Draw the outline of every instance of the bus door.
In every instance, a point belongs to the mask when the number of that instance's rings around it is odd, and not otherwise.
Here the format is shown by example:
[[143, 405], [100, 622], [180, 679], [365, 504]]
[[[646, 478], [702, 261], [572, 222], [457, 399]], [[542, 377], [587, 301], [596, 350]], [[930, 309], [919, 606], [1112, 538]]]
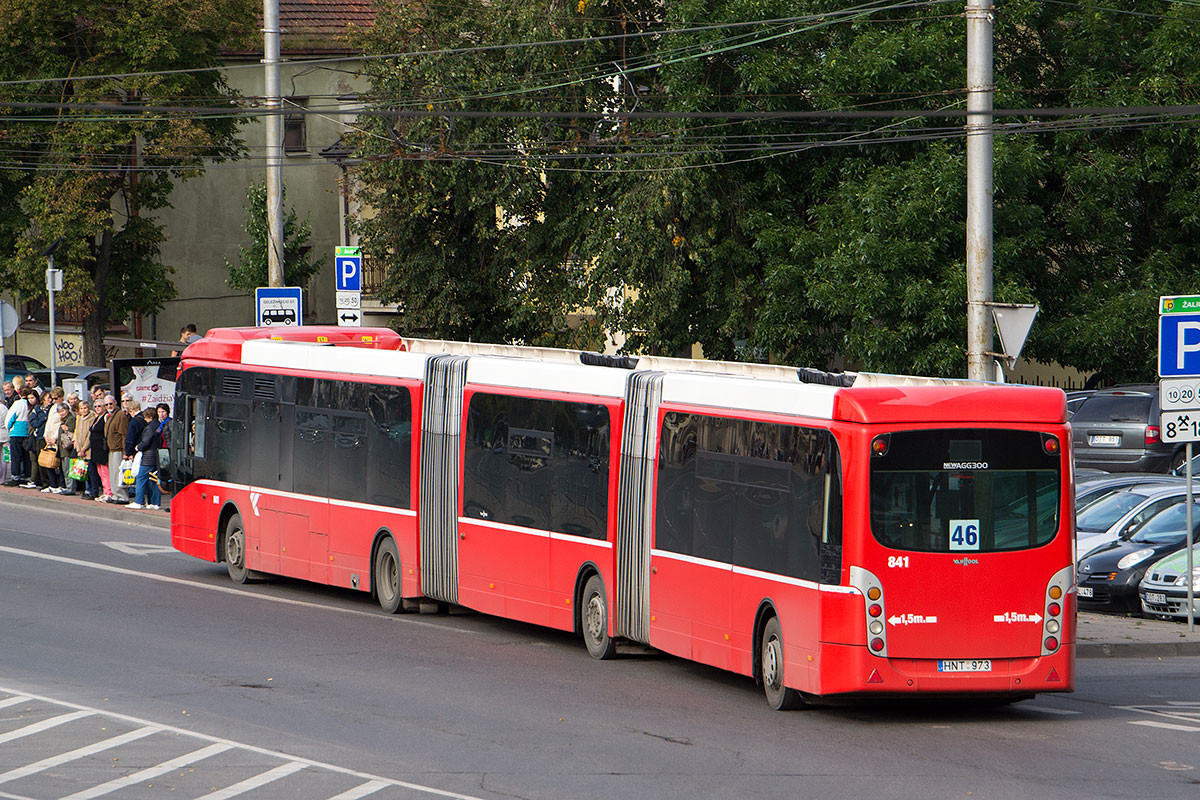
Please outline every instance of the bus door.
[[[732, 628], [732, 556], [734, 529], [741, 523], [736, 517], [737, 492], [731, 481], [725, 480], [730, 462], [728, 455], [693, 450], [677, 463], [668, 458], [660, 459], [654, 547], [651, 552], [649, 644], [666, 651], [722, 668], [729, 668]], [[668, 414], [664, 436], [670, 431], [676, 419]]]
[[941, 659], [983, 659], [1039, 656], [1046, 636], [1043, 624], [1053, 604], [1049, 586], [1071, 568], [1073, 528], [1070, 514], [1063, 510], [1070, 497], [1063, 487], [1063, 440], [1047, 432], [989, 429], [946, 429], [898, 432], [875, 437], [870, 468], [870, 524], [875, 546], [867, 547], [867, 567], [882, 586], [887, 656], [894, 658]]

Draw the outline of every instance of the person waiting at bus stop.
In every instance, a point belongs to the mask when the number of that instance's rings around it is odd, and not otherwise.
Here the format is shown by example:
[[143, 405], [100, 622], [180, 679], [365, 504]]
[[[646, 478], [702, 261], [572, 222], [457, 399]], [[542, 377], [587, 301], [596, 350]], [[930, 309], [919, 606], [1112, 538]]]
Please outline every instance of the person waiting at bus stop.
[[108, 467], [111, 496], [108, 502], [123, 503], [128, 502], [129, 494], [127, 489], [123, 486], [121, 476], [121, 463], [123, 458], [130, 417], [124, 410], [118, 409], [115, 397], [110, 393], [106, 398], [106, 411], [108, 415], [105, 425], [105, 435], [108, 452]]
[[161, 494], [158, 484], [150, 479], [150, 473], [158, 469], [158, 451], [163, 440], [154, 421], [156, 417], [156, 409], [148, 406], [140, 415], [143, 421], [138, 443], [134, 446], [141, 457], [135, 481], [135, 499], [127, 508], [136, 509], [144, 508], [158, 510]]

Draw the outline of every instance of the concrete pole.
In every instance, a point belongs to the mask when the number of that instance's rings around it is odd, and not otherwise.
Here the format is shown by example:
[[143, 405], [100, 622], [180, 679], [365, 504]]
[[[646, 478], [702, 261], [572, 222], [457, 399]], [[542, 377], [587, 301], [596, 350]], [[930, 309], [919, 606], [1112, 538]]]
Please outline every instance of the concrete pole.
[[278, 0], [264, 0], [263, 17], [265, 84], [266, 106], [268, 113], [265, 119], [266, 125], [267, 172], [266, 179], [266, 203], [268, 230], [268, 287], [284, 287], [282, 188], [282, 133], [283, 127], [280, 68], [280, 33]]
[[48, 266], [46, 272], [46, 281], [48, 293], [48, 313], [50, 348], [51, 374], [51, 388], [57, 385], [55, 322], [55, 279], [54, 256], [52, 251], [48, 256]]
[[992, 380], [992, 357], [984, 354], [992, 350], [993, 328], [989, 307], [993, 294], [993, 140], [992, 136], [993, 82], [993, 19], [990, 0], [967, 0], [966, 9], [967, 34], [967, 209], [966, 264], [968, 310], [967, 362], [969, 379]]

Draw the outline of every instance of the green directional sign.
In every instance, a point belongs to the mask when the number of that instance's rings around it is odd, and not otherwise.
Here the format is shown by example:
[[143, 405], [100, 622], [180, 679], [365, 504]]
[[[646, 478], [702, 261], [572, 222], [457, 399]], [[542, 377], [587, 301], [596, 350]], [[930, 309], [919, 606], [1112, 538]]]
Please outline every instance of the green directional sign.
[[1200, 295], [1196, 296], [1160, 296], [1159, 315], [1185, 313], [1196, 313], [1200, 312]]
[[335, 255], [339, 257], [345, 256], [350, 257], [361, 256], [361, 247], [357, 246], [337, 246], [336, 248]]

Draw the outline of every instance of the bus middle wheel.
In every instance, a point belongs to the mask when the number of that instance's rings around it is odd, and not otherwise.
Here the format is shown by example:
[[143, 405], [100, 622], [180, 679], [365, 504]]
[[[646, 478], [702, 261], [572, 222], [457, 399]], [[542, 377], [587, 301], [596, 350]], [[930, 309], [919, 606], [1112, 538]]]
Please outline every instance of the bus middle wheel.
[[386, 613], [393, 614], [401, 609], [401, 567], [397, 549], [394, 540], [389, 537], [382, 541], [376, 554], [373, 572], [374, 590], [381, 607]]
[[612, 658], [616, 651], [615, 641], [608, 635], [607, 602], [603, 580], [597, 575], [591, 575], [585, 584], [580, 612], [580, 626], [589, 654], [594, 658], [603, 660]]

